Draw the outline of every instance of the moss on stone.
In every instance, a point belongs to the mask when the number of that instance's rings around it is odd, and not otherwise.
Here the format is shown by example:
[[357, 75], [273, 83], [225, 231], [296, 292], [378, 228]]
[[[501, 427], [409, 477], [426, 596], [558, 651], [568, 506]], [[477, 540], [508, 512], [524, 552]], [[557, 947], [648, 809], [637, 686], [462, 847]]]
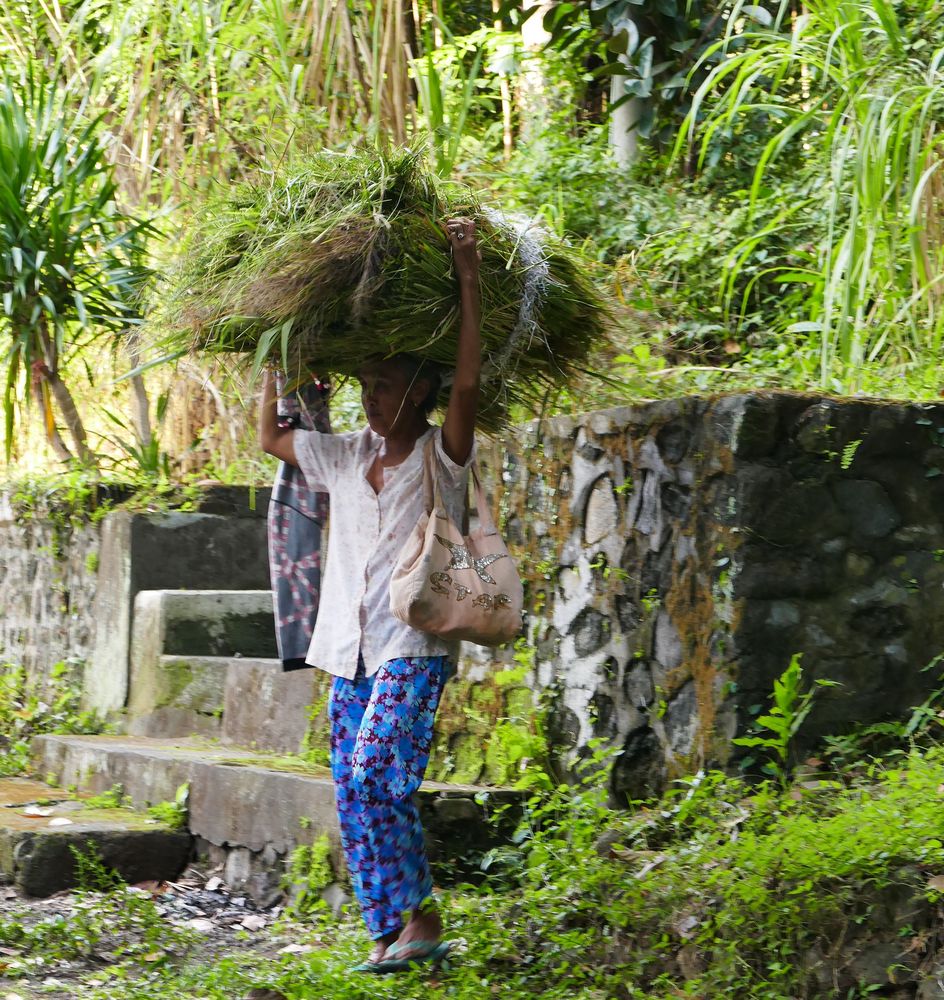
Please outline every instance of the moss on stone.
[[528, 688], [517, 687], [504, 690], [504, 713], [507, 718], [514, 720], [526, 720], [532, 717], [534, 710], [534, 701], [532, 692]]
[[450, 764], [450, 770], [445, 780], [451, 781], [462, 784], [475, 784], [480, 780], [485, 764], [484, 749], [478, 737], [468, 733], [458, 733], [451, 738], [449, 746]]
[[155, 709], [174, 706], [187, 687], [194, 682], [193, 666], [184, 658], [179, 659], [167, 659], [162, 663], [160, 675], [160, 689], [155, 698]]

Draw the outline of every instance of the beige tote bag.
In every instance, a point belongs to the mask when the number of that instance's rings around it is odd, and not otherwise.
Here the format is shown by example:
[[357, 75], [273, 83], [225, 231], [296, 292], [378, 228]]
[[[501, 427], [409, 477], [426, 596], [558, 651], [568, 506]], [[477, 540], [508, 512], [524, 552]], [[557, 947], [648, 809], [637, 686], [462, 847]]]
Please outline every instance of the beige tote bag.
[[[479, 526], [476, 531], [464, 535], [445, 511], [435, 470], [434, 438], [424, 448], [424, 484], [427, 508], [400, 554], [390, 585], [390, 608], [393, 615], [416, 629], [450, 640], [463, 640], [486, 646], [496, 646], [514, 639], [522, 626], [523, 588], [515, 566], [494, 524], [474, 461], [471, 468]], [[468, 498], [466, 494], [466, 521], [468, 517]]]

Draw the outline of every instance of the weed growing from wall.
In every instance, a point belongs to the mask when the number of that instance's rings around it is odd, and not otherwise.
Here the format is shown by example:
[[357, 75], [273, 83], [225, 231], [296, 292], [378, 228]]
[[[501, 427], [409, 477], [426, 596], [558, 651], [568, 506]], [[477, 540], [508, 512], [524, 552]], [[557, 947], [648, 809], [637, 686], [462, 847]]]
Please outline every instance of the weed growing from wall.
[[321, 835], [311, 846], [302, 845], [294, 849], [288, 861], [283, 887], [290, 898], [285, 913], [288, 918], [305, 919], [326, 915], [328, 908], [321, 894], [335, 879], [331, 856], [331, 847], [327, 835]]
[[[762, 766], [763, 773], [775, 778], [784, 786], [788, 783], [791, 775], [790, 758], [795, 737], [812, 709], [815, 695], [821, 687], [838, 686], [837, 682], [821, 679], [817, 679], [813, 687], [803, 690], [802, 679], [801, 654], [795, 654], [786, 670], [774, 682], [772, 697], [772, 706], [768, 714], [758, 716], [754, 725], [757, 734], [736, 738], [732, 742], [736, 745], [766, 750], [770, 758]], [[749, 758], [741, 763], [746, 768], [753, 764], [753, 759]]]
[[189, 783], [184, 783], [177, 788], [173, 800], [158, 803], [147, 808], [147, 815], [158, 822], [172, 829], [181, 829], [187, 826], [189, 811]]
[[56, 663], [52, 669], [46, 693], [29, 684], [23, 667], [17, 664], [0, 664], [0, 770], [1, 775], [23, 774], [28, 770], [30, 762], [30, 744], [33, 736], [48, 733], [99, 733], [104, 731], [104, 722], [93, 713], [81, 709], [82, 675], [84, 667], [82, 661], [70, 659]]

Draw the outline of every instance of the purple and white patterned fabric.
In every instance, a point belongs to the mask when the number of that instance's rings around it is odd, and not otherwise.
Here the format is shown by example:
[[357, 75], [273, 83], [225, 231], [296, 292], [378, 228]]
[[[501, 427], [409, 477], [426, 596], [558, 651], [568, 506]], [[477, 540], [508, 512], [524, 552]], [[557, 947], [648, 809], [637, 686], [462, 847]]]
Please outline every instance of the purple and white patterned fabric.
[[[301, 469], [281, 462], [273, 485], [268, 512], [268, 549], [278, 651], [285, 671], [309, 667], [305, 661], [318, 611], [321, 585], [322, 533], [328, 515], [328, 495], [310, 490]], [[284, 396], [284, 384], [277, 377], [279, 423], [283, 425], [330, 433], [330, 422], [327, 404], [327, 386], [315, 380]]]
[[399, 658], [384, 663], [368, 678], [361, 662], [354, 678], [334, 677], [327, 711], [331, 726], [330, 753], [342, 842], [352, 882], [368, 930], [374, 940], [401, 928], [403, 912], [417, 908], [433, 891], [420, 817], [413, 799], [427, 767], [433, 734], [433, 724], [443, 687], [453, 668], [446, 656]]

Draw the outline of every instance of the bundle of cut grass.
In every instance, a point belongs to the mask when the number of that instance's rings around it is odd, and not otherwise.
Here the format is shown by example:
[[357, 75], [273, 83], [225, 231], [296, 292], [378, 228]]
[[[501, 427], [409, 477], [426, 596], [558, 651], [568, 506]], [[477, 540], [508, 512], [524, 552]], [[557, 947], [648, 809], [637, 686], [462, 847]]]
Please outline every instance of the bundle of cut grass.
[[309, 370], [325, 375], [353, 376], [366, 359], [410, 351], [449, 371], [454, 362], [459, 321], [458, 292], [443, 221], [460, 215], [475, 218], [482, 258], [481, 279], [483, 358], [482, 426], [494, 430], [502, 425], [514, 403], [537, 410], [550, 392], [567, 384], [582, 367], [593, 345], [604, 336], [606, 311], [585, 263], [575, 251], [541, 231], [482, 208], [467, 191], [443, 186], [422, 170], [416, 154], [324, 153], [308, 160], [304, 166], [256, 185], [239, 187], [201, 213], [187, 239], [171, 284], [166, 318], [193, 350], [253, 352], [257, 363], [269, 357], [286, 365], [290, 375]]

